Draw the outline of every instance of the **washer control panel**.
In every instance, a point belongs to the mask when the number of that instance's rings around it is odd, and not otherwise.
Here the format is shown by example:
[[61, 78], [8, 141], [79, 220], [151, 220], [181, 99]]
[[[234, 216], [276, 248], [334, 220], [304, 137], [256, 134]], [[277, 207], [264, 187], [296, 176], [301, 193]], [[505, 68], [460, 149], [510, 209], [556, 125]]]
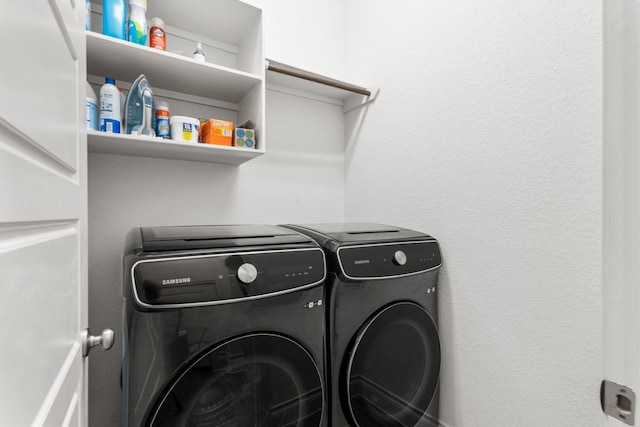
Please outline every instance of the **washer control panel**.
[[284, 293], [317, 284], [323, 281], [326, 275], [324, 254], [320, 248], [312, 249], [278, 250], [258, 252], [173, 256], [165, 259], [152, 258], [140, 260], [132, 268], [132, 282], [136, 300], [143, 306], [174, 306], [184, 304], [190, 304], [232, 301]]
[[437, 241], [421, 241], [415, 242], [381, 243], [356, 246], [346, 246], [338, 249], [338, 261], [343, 274], [349, 279], [378, 279], [413, 274], [437, 268], [442, 264], [441, 252]]

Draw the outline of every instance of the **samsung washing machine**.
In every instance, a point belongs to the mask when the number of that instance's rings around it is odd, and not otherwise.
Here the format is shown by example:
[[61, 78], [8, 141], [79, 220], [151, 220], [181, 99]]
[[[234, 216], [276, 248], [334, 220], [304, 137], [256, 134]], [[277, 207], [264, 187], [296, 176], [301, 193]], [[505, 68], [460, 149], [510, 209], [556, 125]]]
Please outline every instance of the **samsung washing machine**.
[[325, 257], [321, 248], [311, 239], [292, 230], [271, 226], [189, 226], [177, 227], [136, 228], [129, 233], [124, 259], [123, 426], [226, 426], [315, 427], [327, 425], [323, 355], [323, 312], [325, 269]]
[[406, 229], [374, 224], [313, 224], [286, 226], [313, 237], [326, 251], [328, 267], [327, 289], [327, 338], [331, 426], [388, 427], [439, 426], [439, 376], [441, 355], [438, 328], [437, 280], [442, 259], [438, 242], [430, 236]]

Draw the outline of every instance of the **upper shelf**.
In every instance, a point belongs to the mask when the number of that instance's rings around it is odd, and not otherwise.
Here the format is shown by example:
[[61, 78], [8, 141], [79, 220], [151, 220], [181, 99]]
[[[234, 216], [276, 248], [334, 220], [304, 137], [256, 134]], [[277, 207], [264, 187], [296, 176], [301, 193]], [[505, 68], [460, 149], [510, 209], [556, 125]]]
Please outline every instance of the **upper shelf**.
[[87, 73], [104, 77], [109, 76], [119, 80], [133, 82], [141, 73], [146, 76], [151, 86], [193, 95], [234, 103], [239, 103], [252, 88], [262, 82], [261, 76], [209, 63], [201, 63], [187, 57], [146, 47], [89, 31], [86, 33], [87, 45]]

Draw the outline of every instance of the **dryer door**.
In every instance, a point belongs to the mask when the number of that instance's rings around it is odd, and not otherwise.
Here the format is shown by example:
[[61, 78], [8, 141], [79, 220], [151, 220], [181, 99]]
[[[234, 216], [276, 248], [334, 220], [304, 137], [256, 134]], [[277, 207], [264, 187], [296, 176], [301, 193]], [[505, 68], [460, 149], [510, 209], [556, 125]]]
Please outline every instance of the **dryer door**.
[[211, 348], [182, 370], [160, 395], [147, 417], [146, 426], [184, 427], [189, 426], [255, 426], [274, 427], [285, 426], [316, 427], [322, 424], [324, 403], [324, 389], [321, 374], [316, 363], [308, 351], [295, 341], [280, 335], [264, 333], [257, 333], [236, 338]]
[[385, 308], [375, 314], [363, 325], [354, 339], [351, 349], [347, 354], [342, 374], [342, 396], [346, 395], [348, 399], [342, 399], [345, 413], [350, 415], [354, 424], [360, 426], [408, 427], [417, 425], [424, 417], [437, 387], [440, 367], [440, 345], [436, 326], [429, 314], [417, 304], [408, 302], [399, 302]]

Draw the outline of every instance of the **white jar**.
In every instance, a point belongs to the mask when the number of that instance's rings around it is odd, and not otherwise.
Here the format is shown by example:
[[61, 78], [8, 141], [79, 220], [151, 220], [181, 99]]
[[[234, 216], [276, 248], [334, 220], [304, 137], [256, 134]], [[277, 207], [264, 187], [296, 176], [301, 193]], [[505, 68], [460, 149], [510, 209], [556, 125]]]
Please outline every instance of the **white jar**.
[[170, 119], [171, 135], [171, 139], [175, 141], [194, 143], [198, 143], [200, 121], [196, 118], [181, 116], [171, 116]]

